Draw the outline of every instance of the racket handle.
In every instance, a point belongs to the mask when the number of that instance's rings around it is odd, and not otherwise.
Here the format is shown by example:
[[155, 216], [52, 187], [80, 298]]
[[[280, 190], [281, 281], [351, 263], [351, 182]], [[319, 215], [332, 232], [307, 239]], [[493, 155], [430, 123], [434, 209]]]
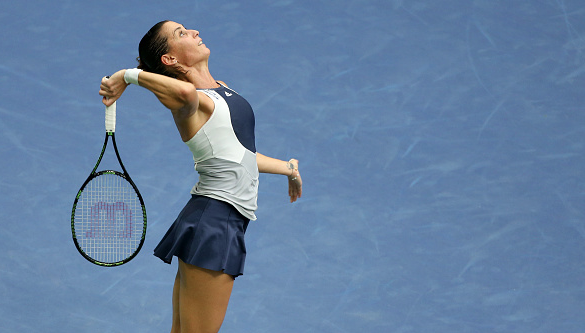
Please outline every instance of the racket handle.
[[105, 124], [106, 132], [115, 132], [116, 118], [116, 102], [114, 102], [111, 106], [107, 106], [105, 109]]

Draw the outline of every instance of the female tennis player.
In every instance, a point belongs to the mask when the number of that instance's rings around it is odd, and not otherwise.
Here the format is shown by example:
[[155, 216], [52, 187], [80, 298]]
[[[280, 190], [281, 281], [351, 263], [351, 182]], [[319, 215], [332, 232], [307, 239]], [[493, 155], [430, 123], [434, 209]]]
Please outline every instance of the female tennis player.
[[249, 220], [256, 220], [256, 215], [259, 172], [286, 175], [288, 179], [288, 189], [291, 203], [302, 196], [302, 183], [297, 160], [282, 161], [256, 152], [254, 131], [255, 121], [253, 110], [247, 101], [224, 83], [213, 78], [208, 67], [210, 52], [196, 30], [189, 30], [177, 22], [163, 21], [154, 25], [142, 39], [139, 45], [139, 68], [118, 71], [110, 77], [102, 79], [99, 92], [105, 105], [110, 105], [120, 97], [129, 84], [136, 84], [149, 90], [170, 110], [181, 138], [192, 152], [199, 181], [191, 190], [191, 198], [155, 249], [154, 254], [168, 264], [174, 256], [178, 258], [178, 271], [174, 282], [172, 332], [218, 332], [225, 316], [235, 277], [243, 274], [246, 252], [244, 236]]

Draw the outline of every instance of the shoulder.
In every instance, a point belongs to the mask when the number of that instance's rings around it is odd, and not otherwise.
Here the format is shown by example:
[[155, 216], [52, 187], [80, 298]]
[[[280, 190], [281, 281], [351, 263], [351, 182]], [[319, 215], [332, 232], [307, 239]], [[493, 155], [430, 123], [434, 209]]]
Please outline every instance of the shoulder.
[[218, 80], [217, 82], [226, 87], [228, 87], [228, 86], [225, 82], [221, 81]]

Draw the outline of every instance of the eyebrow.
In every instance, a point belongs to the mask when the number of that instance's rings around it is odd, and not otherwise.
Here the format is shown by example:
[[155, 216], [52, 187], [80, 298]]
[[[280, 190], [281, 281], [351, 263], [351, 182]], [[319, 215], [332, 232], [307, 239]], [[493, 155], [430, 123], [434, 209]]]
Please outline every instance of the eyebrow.
[[177, 27], [175, 30], [174, 28], [173, 35], [175, 35], [176, 31], [179, 30], [183, 29], [185, 27], [182, 26]]

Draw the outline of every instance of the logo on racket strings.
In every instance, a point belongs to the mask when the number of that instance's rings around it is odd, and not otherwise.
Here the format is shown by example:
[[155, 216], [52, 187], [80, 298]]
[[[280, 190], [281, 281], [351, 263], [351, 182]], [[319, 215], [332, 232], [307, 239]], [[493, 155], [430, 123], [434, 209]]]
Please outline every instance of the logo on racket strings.
[[86, 237], [91, 238], [131, 238], [133, 230], [133, 211], [123, 202], [107, 203], [109, 202], [96, 202], [91, 209], [90, 225], [89, 229], [86, 233]]

